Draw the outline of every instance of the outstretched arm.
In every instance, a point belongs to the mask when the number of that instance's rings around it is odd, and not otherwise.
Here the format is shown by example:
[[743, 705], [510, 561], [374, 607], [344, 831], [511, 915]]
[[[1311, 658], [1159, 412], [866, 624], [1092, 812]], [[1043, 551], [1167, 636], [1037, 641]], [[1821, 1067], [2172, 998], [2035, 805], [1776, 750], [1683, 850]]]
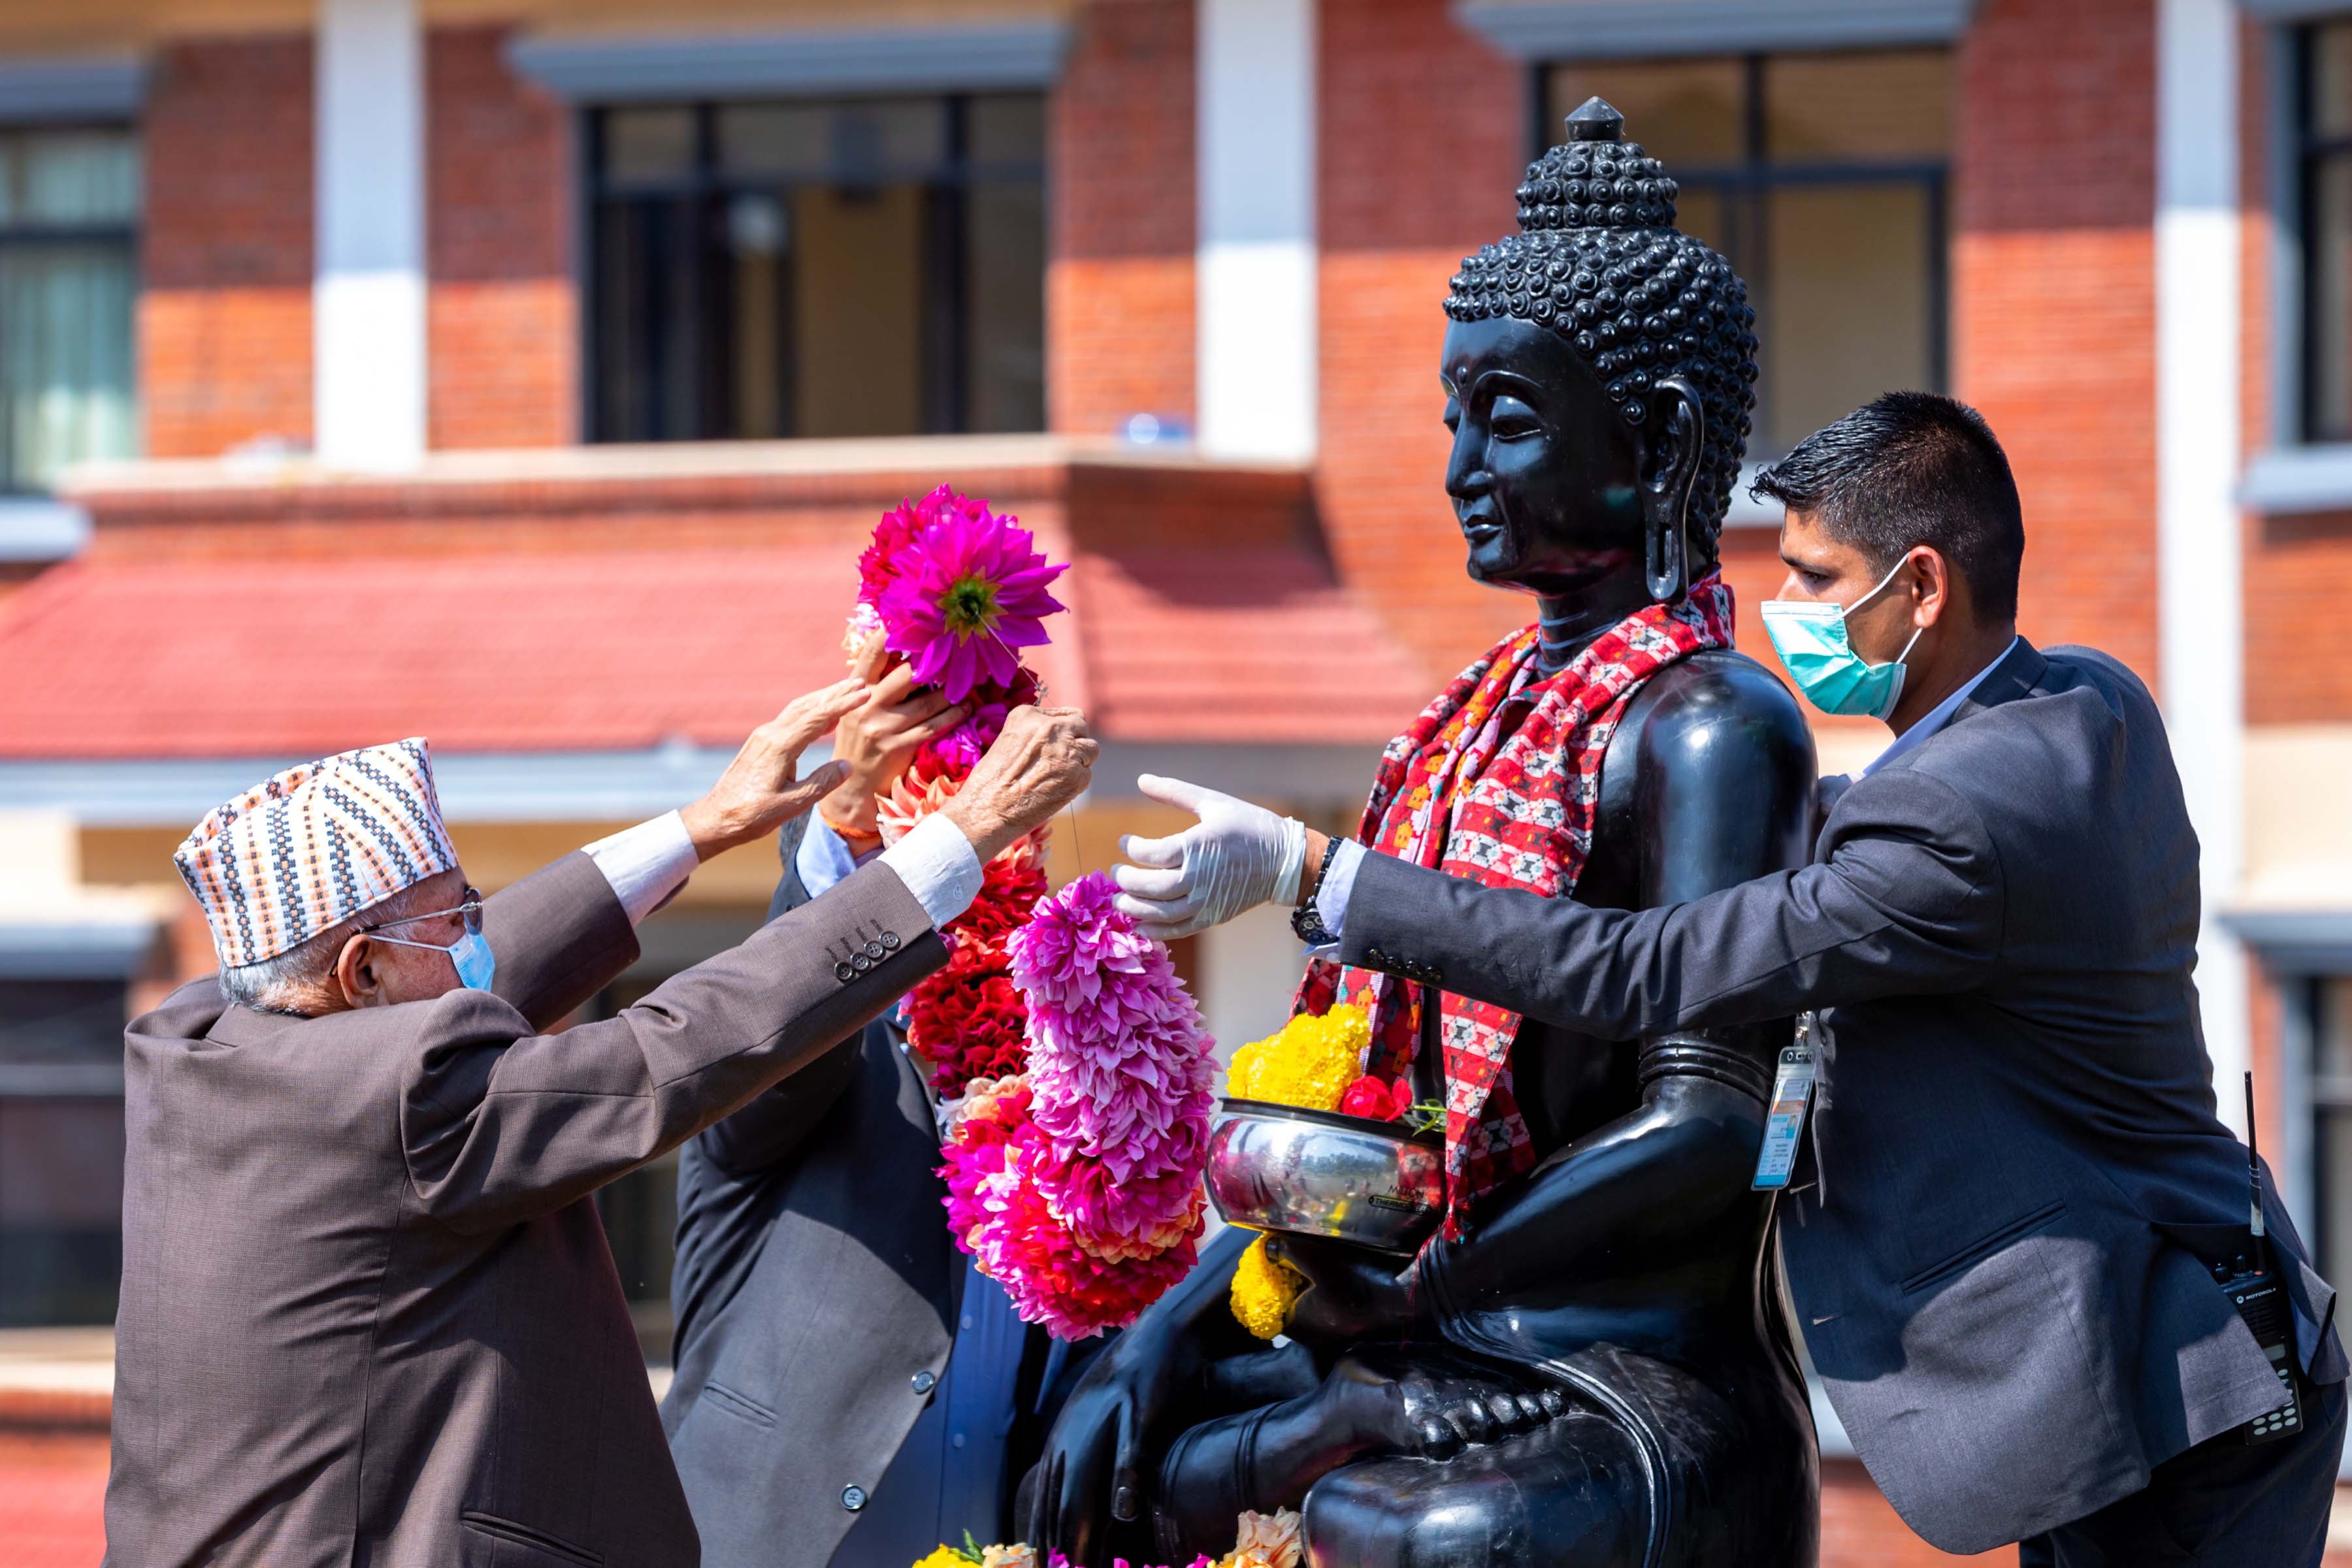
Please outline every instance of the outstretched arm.
[[1767, 875], [1690, 901], [1639, 911], [1601, 910], [1475, 884], [1372, 854], [1362, 858], [1347, 910], [1341, 947], [1346, 963], [1400, 973], [1412, 964], [1444, 988], [1604, 1039], [1784, 1017], [1810, 1006], [1965, 989], [1993, 962], [2001, 937], [2001, 865], [1975, 809], [1948, 784], [1907, 767], [1862, 780], [1842, 799], [1826, 832], [1832, 847], [1826, 862]]

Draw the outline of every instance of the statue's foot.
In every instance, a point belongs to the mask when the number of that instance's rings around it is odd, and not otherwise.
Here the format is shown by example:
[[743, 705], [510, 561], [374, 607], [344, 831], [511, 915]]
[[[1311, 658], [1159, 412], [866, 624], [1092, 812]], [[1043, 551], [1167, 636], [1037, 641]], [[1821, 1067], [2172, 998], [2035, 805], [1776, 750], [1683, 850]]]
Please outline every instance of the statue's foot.
[[1479, 1363], [1428, 1347], [1371, 1347], [1342, 1357], [1326, 1383], [1326, 1395], [1349, 1409], [1366, 1449], [1441, 1458], [1538, 1428], [1567, 1408], [1562, 1394], [1551, 1387], [1524, 1384]]
[[1464, 1447], [1450, 1459], [1395, 1457], [1348, 1466], [1323, 1477], [1306, 1496], [1303, 1534], [1309, 1568], [1619, 1568], [1643, 1563], [1649, 1543], [1652, 1501], [1640, 1451], [1630, 1436], [1612, 1422], [1575, 1410], [1538, 1429]]

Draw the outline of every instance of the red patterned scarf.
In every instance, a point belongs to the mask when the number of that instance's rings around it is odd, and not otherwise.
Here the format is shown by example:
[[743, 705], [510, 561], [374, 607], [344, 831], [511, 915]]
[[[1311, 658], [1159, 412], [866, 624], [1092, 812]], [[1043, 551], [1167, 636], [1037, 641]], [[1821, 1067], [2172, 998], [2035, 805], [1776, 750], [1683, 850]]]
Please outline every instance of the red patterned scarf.
[[[1710, 570], [1676, 605], [1651, 605], [1607, 631], [1555, 676], [1540, 676], [1537, 626], [1513, 633], [1465, 671], [1384, 752], [1357, 838], [1377, 851], [1492, 887], [1519, 889], [1548, 898], [1571, 894], [1591, 846], [1602, 761], [1632, 695], [1656, 671], [1698, 649], [1731, 647], [1735, 607], [1730, 588]], [[1440, 992], [1440, 1032], [1446, 1089], [1447, 1235], [1457, 1235], [1473, 1203], [1536, 1162], [1530, 1134], [1512, 1096], [1508, 1059], [1521, 1016], [1501, 1007]], [[1299, 1005], [1319, 1013], [1328, 995], [1369, 1006], [1373, 1032], [1367, 1071], [1393, 1081], [1408, 1073], [1419, 1042], [1423, 995], [1419, 984], [1355, 967], [1334, 975], [1328, 961], [1309, 971]]]

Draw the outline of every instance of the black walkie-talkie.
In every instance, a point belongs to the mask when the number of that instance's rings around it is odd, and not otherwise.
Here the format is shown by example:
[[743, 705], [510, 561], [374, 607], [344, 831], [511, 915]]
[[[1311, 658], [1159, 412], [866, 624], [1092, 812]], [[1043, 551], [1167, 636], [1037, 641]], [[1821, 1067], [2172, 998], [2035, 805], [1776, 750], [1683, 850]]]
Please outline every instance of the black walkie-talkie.
[[2303, 1422], [2294, 1357], [2291, 1310], [2284, 1286], [2271, 1265], [2263, 1215], [2260, 1169], [2256, 1153], [2252, 1070], [2245, 1075], [2250, 1183], [2252, 1194], [2250, 1252], [2227, 1264], [2213, 1265], [2214, 1275], [2270, 1362], [2285, 1397], [2283, 1404], [2248, 1422], [2243, 1429], [2249, 1445], [2276, 1440], [2300, 1433]]

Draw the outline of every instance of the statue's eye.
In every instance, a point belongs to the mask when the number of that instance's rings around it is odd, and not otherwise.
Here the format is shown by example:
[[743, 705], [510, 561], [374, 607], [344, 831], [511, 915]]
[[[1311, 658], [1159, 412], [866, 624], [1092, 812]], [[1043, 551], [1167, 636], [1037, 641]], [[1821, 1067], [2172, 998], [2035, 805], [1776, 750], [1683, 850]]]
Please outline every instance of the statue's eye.
[[1538, 433], [1542, 426], [1534, 410], [1517, 397], [1499, 395], [1493, 403], [1489, 422], [1492, 434], [1498, 439], [1509, 440]]
[[1459, 402], [1450, 396], [1445, 403], [1442, 416], [1443, 422], [1449, 430], [1458, 430], [1461, 416]]

